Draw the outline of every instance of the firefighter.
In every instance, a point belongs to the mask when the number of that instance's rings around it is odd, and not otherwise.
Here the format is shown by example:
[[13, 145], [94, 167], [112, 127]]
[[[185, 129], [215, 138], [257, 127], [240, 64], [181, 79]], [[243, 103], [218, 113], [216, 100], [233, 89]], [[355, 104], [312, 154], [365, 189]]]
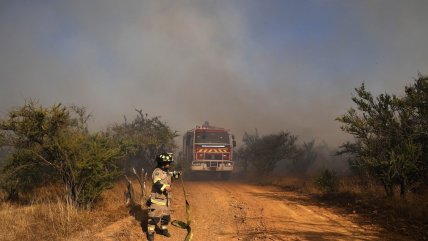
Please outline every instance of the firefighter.
[[156, 225], [160, 222], [160, 234], [170, 238], [171, 235], [168, 230], [168, 225], [171, 219], [169, 206], [170, 206], [169, 200], [170, 198], [169, 194], [171, 190], [171, 185], [172, 177], [177, 178], [181, 174], [177, 172], [168, 172], [168, 170], [173, 161], [172, 153], [162, 153], [156, 157], [157, 166], [152, 175], [152, 188], [149, 200], [147, 201], [148, 209], [148, 221], [147, 238], [149, 241], [153, 241], [155, 232]]

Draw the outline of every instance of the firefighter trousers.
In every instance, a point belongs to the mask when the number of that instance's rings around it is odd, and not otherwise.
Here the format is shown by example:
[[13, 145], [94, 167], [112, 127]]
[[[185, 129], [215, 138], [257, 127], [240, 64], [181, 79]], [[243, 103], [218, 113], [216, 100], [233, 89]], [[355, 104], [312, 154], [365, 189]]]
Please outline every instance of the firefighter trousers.
[[148, 226], [147, 230], [148, 234], [154, 234], [156, 226], [160, 221], [160, 229], [162, 230], [166, 230], [168, 229], [168, 225], [171, 220], [169, 207], [161, 205], [154, 204], [152, 203], [148, 209], [149, 210], [148, 215]]

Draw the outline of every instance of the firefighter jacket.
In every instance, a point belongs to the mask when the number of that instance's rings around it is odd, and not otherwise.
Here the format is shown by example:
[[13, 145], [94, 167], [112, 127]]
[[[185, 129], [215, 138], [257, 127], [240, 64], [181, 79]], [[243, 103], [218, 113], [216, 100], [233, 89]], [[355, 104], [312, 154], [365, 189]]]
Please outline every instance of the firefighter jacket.
[[168, 172], [161, 169], [161, 168], [157, 168], [153, 171], [152, 178], [153, 182], [150, 199], [151, 204], [168, 207], [169, 205], [169, 201], [168, 192], [164, 189], [171, 186], [171, 176]]

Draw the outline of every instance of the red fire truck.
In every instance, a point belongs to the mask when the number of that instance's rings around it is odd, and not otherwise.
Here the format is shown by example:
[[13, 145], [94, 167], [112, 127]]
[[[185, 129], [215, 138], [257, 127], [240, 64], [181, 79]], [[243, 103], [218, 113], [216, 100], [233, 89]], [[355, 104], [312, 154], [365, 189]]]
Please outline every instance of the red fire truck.
[[201, 126], [196, 126], [196, 128], [186, 132], [183, 137], [183, 153], [182, 151], [183, 158], [192, 173], [201, 173], [203, 172], [220, 173], [223, 178], [228, 178], [233, 170], [233, 148], [237, 145], [233, 135], [227, 129], [210, 126], [208, 122], [206, 122]]

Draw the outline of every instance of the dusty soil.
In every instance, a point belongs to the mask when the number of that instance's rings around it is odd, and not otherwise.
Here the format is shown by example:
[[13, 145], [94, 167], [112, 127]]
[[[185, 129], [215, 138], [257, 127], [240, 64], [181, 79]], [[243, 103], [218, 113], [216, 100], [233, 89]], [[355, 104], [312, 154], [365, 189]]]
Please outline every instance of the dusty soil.
[[[396, 234], [387, 233], [379, 227], [369, 222], [358, 222], [358, 214], [351, 213], [347, 214], [318, 204], [312, 201], [308, 201], [309, 197], [302, 195], [273, 186], [262, 186], [243, 183], [235, 181], [228, 182], [220, 181], [193, 181], [184, 183], [188, 196], [188, 200], [191, 206], [192, 227], [194, 234], [193, 240], [198, 241], [229, 240], [242, 240], [246, 241], [255, 240], [406, 240], [406, 238]], [[145, 233], [145, 221], [141, 224], [140, 220], [147, 216], [145, 210], [137, 208], [130, 211], [130, 216], [112, 224], [95, 234], [85, 234], [76, 239], [83, 240], [146, 240]], [[172, 195], [172, 218], [185, 221], [185, 203], [180, 183], [176, 182]], [[187, 231], [171, 226], [170, 231], [173, 237], [167, 238], [159, 235], [155, 235], [155, 240], [183, 241]]]

